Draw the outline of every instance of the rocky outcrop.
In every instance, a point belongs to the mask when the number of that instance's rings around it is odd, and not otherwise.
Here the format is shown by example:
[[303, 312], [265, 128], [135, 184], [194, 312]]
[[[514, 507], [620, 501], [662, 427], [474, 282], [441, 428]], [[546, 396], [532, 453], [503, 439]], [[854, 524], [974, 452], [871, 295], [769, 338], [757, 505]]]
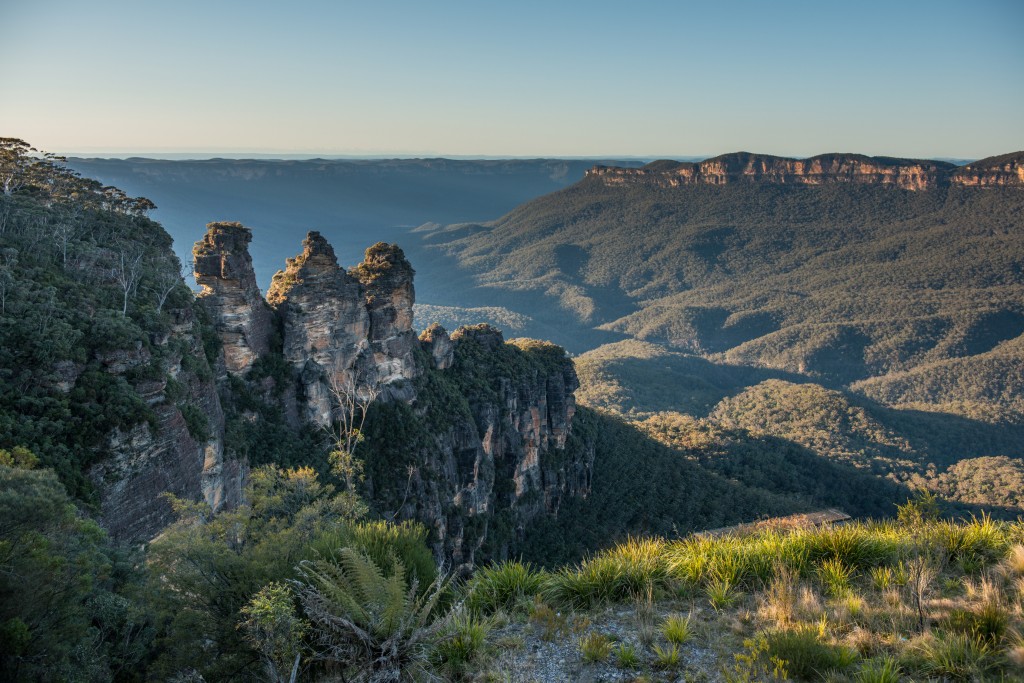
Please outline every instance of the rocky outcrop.
[[[325, 426], [333, 421], [339, 391], [363, 400], [377, 398], [376, 414], [389, 416], [356, 452], [366, 460], [368, 500], [386, 517], [419, 520], [432, 529], [436, 551], [460, 566], [471, 566], [484, 542], [491, 541], [491, 555], [501, 555], [532, 520], [543, 514], [556, 514], [566, 496], [587, 495], [594, 449], [568, 447], [578, 382], [572, 364], [561, 347], [534, 341], [505, 342], [501, 332], [487, 325], [459, 329], [451, 336], [439, 325], [430, 325], [418, 339], [413, 329], [414, 271], [399, 247], [378, 242], [367, 250], [363, 262], [345, 272], [323, 235], [310, 231], [303, 243], [303, 251], [275, 275], [266, 302], [254, 300], [255, 285], [246, 248], [250, 233], [237, 224], [211, 224], [209, 234], [196, 245], [198, 281], [209, 288], [203, 299], [223, 340], [226, 360], [230, 348], [236, 361], [227, 371], [236, 373], [270, 350], [269, 338], [259, 334], [280, 322], [281, 352], [291, 371], [290, 379], [277, 375], [273, 382], [290, 381], [294, 386], [276, 386], [270, 393], [251, 376], [249, 389], [279, 403], [284, 414], [292, 410], [289, 396], [297, 399], [301, 421]], [[264, 346], [253, 346], [252, 339], [265, 339]]]
[[195, 279], [202, 289], [198, 299], [206, 308], [214, 321], [224, 349], [224, 363], [228, 372], [242, 374], [249, 370], [258, 358], [268, 353], [273, 329], [271, 312], [257, 286], [248, 245], [252, 237], [250, 230], [238, 222], [217, 222], [206, 225], [208, 229], [203, 239], [194, 245]]
[[[432, 381], [416, 399], [430, 432], [433, 403], [453, 404], [460, 398], [466, 399], [466, 410], [446, 415], [447, 427], [434, 432], [429, 447], [420, 448], [411, 476], [373, 482], [377, 499], [400, 501], [398, 508], [384, 510], [384, 514], [420, 520], [433, 529], [436, 552], [450, 558], [456, 567], [468, 567], [478, 560], [479, 551], [486, 541], [489, 559], [505, 557], [529, 524], [541, 516], [557, 514], [562, 502], [570, 496], [585, 496], [589, 491], [594, 447], [568, 443], [576, 403], [572, 392], [579, 386], [572, 363], [560, 346], [526, 339], [506, 344], [500, 331], [488, 325], [459, 328], [449, 337], [442, 327], [433, 324], [420, 339], [435, 368], [436, 384], [451, 383], [450, 395], [431, 393]], [[439, 355], [443, 360], [439, 365], [433, 352], [450, 348]]]
[[[401, 390], [407, 380], [413, 379], [418, 374], [413, 353], [418, 341], [412, 327], [415, 296], [413, 284], [414, 270], [398, 246], [381, 242], [366, 249], [364, 261], [351, 271], [365, 287], [367, 308], [370, 318], [370, 339], [377, 384], [390, 388], [393, 393]], [[410, 394], [405, 392], [402, 398], [411, 398]]]
[[302, 254], [288, 259], [286, 269], [275, 274], [268, 295], [268, 301], [282, 317], [283, 356], [298, 370], [299, 394], [306, 409], [305, 418], [320, 425], [330, 424], [334, 402], [331, 391], [352, 389], [372, 383], [374, 378], [369, 376], [371, 368], [370, 318], [362, 285], [339, 266], [333, 249], [318, 232], [310, 232], [304, 241]]
[[989, 188], [996, 187], [1024, 187], [1024, 152], [1016, 152], [1009, 154], [986, 158], [962, 167], [956, 170], [951, 179], [953, 184], [965, 187]]
[[432, 323], [420, 334], [419, 339], [421, 346], [429, 356], [433, 367], [439, 370], [450, 368], [454, 360], [454, 346], [445, 328], [437, 323]]
[[726, 185], [740, 183], [757, 183], [804, 186], [839, 184], [854, 184], [897, 187], [905, 190], [918, 191], [953, 185], [984, 187], [1007, 186], [1024, 187], [1024, 170], [1021, 163], [1021, 152], [981, 161], [963, 168], [942, 161], [900, 159], [849, 154], [826, 154], [804, 159], [796, 159], [740, 152], [716, 157], [699, 162], [656, 161], [637, 169], [598, 166], [586, 172], [586, 177], [610, 186], [625, 185], [639, 185], [668, 188], [695, 185]]

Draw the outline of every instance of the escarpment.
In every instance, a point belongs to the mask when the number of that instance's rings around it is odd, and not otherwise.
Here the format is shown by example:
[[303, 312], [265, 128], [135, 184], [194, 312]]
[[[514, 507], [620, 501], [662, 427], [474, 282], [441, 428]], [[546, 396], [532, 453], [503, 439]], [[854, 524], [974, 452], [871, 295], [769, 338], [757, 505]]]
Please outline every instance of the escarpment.
[[941, 161], [900, 159], [849, 154], [826, 154], [804, 159], [796, 159], [740, 152], [716, 157], [699, 162], [656, 161], [639, 168], [596, 167], [587, 171], [586, 176], [610, 186], [635, 185], [670, 188], [691, 185], [724, 185], [740, 183], [757, 183], [805, 186], [848, 184], [887, 186], [914, 191], [919, 191], [950, 186], [975, 187], [1024, 187], [1024, 151], [981, 160], [964, 167]]
[[[418, 336], [413, 328], [414, 270], [398, 246], [381, 243], [369, 247], [362, 262], [348, 270], [340, 266], [333, 249], [317, 231], [307, 234], [301, 254], [286, 260], [286, 267], [275, 275], [265, 301], [258, 294], [247, 247], [252, 234], [239, 224], [214, 223], [196, 247], [196, 277], [205, 290], [199, 299], [213, 320], [223, 351], [227, 375], [278, 406], [282, 414], [296, 415], [294, 428], [303, 424], [329, 427], [337, 422], [345, 398], [370, 407], [356, 455], [365, 465], [364, 491], [371, 506], [388, 518], [421, 520], [431, 530], [436, 552], [465, 567], [478, 560], [483, 547], [488, 557], [505, 556], [530, 521], [544, 514], [556, 514], [565, 496], [583, 496], [588, 492], [594, 447], [571, 437], [577, 382], [572, 363], [560, 347], [530, 340], [505, 341], [500, 331], [485, 325], [459, 329], [450, 335], [437, 323]], [[273, 365], [276, 356], [289, 371], [268, 382], [261, 368]]]

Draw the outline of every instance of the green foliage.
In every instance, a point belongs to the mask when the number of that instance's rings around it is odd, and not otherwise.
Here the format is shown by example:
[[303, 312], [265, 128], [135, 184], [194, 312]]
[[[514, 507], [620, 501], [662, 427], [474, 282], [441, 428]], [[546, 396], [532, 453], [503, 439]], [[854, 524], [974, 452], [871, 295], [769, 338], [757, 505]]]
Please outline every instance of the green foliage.
[[716, 611], [720, 611], [733, 605], [739, 597], [737, 593], [733, 579], [728, 576], [719, 575], [717, 572], [713, 573], [705, 585], [704, 590], [710, 604]]
[[110, 438], [146, 426], [155, 432], [167, 408], [163, 402], [147, 403], [154, 395], [154, 384], [164, 378], [180, 358], [186, 367], [179, 377], [184, 388], [202, 373], [213, 379], [206, 362], [193, 360], [190, 334], [172, 329], [194, 315], [192, 296], [182, 283], [168, 233], [144, 216], [153, 203], [127, 197], [122, 191], [76, 175], [52, 155], [25, 156], [30, 147], [0, 143], [22, 179], [10, 193], [0, 196], [0, 449], [23, 445], [38, 454], [42, 466], [52, 468], [74, 498], [92, 505], [98, 502], [85, 470], [108, 454]]
[[478, 662], [482, 655], [491, 624], [468, 613], [459, 613], [452, 618], [435, 646], [434, 657], [438, 665], [447, 673], [449, 678], [457, 680], [468, 675], [471, 666]]
[[798, 627], [793, 629], [777, 631], [767, 634], [768, 655], [784, 663], [789, 675], [800, 680], [822, 680], [828, 672], [846, 670], [857, 660], [857, 653], [847, 648], [822, 642], [816, 629], [809, 627]]
[[842, 597], [850, 591], [850, 583], [855, 574], [853, 568], [847, 565], [837, 557], [832, 557], [821, 562], [817, 569], [818, 576], [828, 593], [836, 597]]
[[907, 527], [914, 528], [921, 526], [924, 522], [930, 522], [940, 519], [940, 509], [937, 497], [931, 492], [923, 490], [917, 493], [914, 498], [899, 506], [897, 518], [900, 523]]
[[[52, 470], [32, 470], [0, 464], [0, 678], [7, 680], [133, 680], [133, 673], [148, 653], [153, 633], [146, 616], [118, 592], [126, 587], [118, 557], [96, 524], [80, 516]], [[27, 460], [27, 450], [15, 448], [20, 460]]]
[[613, 645], [611, 639], [603, 633], [592, 631], [580, 639], [579, 644], [580, 651], [583, 661], [594, 663], [601, 663], [606, 662], [612, 653]]
[[293, 594], [288, 586], [277, 582], [272, 582], [261, 589], [240, 611], [244, 619], [239, 626], [245, 630], [247, 639], [263, 658], [269, 676], [274, 683], [283, 683], [288, 680], [286, 673], [299, 664], [302, 652], [304, 637], [309, 625], [296, 614]]
[[371, 682], [415, 680], [429, 672], [429, 661], [434, 643], [446, 625], [447, 619], [438, 617], [435, 611], [448, 582], [439, 576], [422, 594], [417, 580], [406, 581], [405, 568], [400, 561], [394, 560], [391, 571], [387, 573], [367, 556], [352, 548], [342, 548], [335, 555], [301, 562], [299, 571], [302, 582], [299, 591], [304, 611], [314, 625], [320, 657], [344, 669], [350, 669]]
[[656, 643], [652, 649], [655, 656], [654, 664], [656, 668], [664, 670], [673, 670], [679, 667], [680, 660], [680, 651], [677, 644], [670, 644], [664, 647]]
[[624, 669], [630, 669], [639, 666], [640, 659], [635, 646], [629, 643], [621, 642], [615, 646], [614, 651], [617, 667]]
[[199, 443], [204, 443], [211, 438], [209, 421], [206, 415], [200, 407], [192, 403], [186, 403], [179, 406], [182, 416], [185, 421], [190, 436]]
[[924, 660], [923, 665], [924, 673], [931, 676], [945, 677], [957, 681], [984, 680], [1001, 665], [1001, 657], [997, 650], [988, 642], [977, 639], [967, 634], [955, 633], [941, 633], [923, 641], [920, 646], [920, 653]]
[[665, 619], [662, 625], [662, 634], [668, 642], [679, 645], [688, 641], [691, 635], [691, 618], [676, 614], [672, 614]]
[[901, 668], [896, 660], [891, 657], [883, 657], [864, 661], [854, 676], [855, 683], [901, 683]]
[[174, 501], [181, 518], [151, 544], [147, 560], [154, 606], [160, 617], [160, 653], [152, 669], [155, 676], [168, 677], [187, 668], [196, 669], [209, 678], [221, 678], [238, 671], [253, 671], [260, 649], [252, 647], [246, 632], [237, 628], [243, 610], [263, 588], [274, 582], [283, 583], [295, 578], [295, 565], [315, 555], [314, 543], [337, 533], [339, 527], [358, 526], [354, 520], [363, 511], [348, 498], [334, 495], [333, 487], [320, 483], [313, 469], [282, 470], [266, 466], [252, 471], [246, 493], [247, 505], [209, 517], [206, 506]]
[[477, 568], [466, 586], [466, 604], [474, 613], [489, 614], [502, 610], [510, 613], [527, 610], [534, 597], [540, 592], [544, 581], [544, 575], [533, 569], [531, 565], [518, 561], [507, 561]]
[[665, 586], [668, 578], [668, 571], [661, 553], [663, 542], [651, 539], [630, 539], [618, 546], [584, 561], [575, 567], [565, 567], [549, 575], [544, 585], [543, 594], [549, 600], [557, 604], [578, 609], [584, 609], [610, 602], [619, 602], [629, 600], [644, 593], [648, 588]]

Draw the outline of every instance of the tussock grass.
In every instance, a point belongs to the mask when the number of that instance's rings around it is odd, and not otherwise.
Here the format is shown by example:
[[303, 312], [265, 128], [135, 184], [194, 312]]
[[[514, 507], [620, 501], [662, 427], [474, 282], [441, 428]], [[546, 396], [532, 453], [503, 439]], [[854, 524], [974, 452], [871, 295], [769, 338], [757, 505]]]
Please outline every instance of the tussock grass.
[[692, 632], [690, 617], [677, 614], [670, 614], [664, 621], [662, 625], [662, 634], [669, 643], [680, 645], [690, 639]]
[[[965, 521], [922, 521], [913, 527], [884, 521], [790, 530], [768, 529], [717, 537], [697, 535], [672, 541], [634, 538], [572, 566], [549, 573], [513, 562], [482, 569], [467, 585], [466, 601], [475, 613], [505, 613], [534, 599], [530, 618], [541, 638], [579, 637], [581, 657], [589, 661], [614, 660], [621, 669], [673, 669], [679, 666], [680, 648], [696, 630], [721, 633], [725, 643], [752, 636], [762, 644], [743, 655], [745, 667], [770, 678], [784, 671], [795, 680], [841, 680], [885, 683], [898, 680], [1020, 678], [1024, 656], [1024, 524], [996, 522], [984, 515]], [[633, 604], [636, 617], [625, 616], [633, 631], [631, 640], [616, 644], [599, 634], [590, 634], [574, 613], [616, 604]], [[689, 602], [690, 616], [672, 611]]]
[[582, 638], [579, 645], [582, 658], [586, 662], [599, 663], [607, 661], [612, 652], [612, 641], [605, 635], [598, 632], [591, 632]]
[[815, 680], [823, 677], [827, 672], [844, 670], [850, 667], [858, 658], [857, 652], [844, 646], [824, 642], [817, 627], [803, 625], [793, 629], [777, 631], [767, 634], [768, 654], [786, 663], [786, 671], [794, 678], [806, 680]]
[[490, 614], [500, 610], [511, 612], [524, 612], [528, 610], [531, 600], [541, 591], [545, 576], [530, 565], [515, 561], [508, 561], [478, 569], [466, 585], [466, 604], [471, 610], [484, 614]]

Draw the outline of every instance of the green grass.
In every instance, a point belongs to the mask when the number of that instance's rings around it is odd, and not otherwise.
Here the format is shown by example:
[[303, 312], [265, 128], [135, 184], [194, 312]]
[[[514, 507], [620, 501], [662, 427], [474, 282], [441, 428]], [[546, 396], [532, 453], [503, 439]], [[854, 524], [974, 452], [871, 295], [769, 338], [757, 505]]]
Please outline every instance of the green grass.
[[945, 677], [958, 681], [984, 680], [1002, 666], [1002, 656], [993, 645], [966, 634], [954, 633], [941, 633], [926, 641], [920, 647], [920, 653], [924, 659], [924, 672], [930, 676]]
[[672, 614], [665, 619], [662, 625], [662, 633], [668, 642], [674, 644], [683, 644], [692, 636], [691, 622], [691, 618], [676, 614]]
[[585, 662], [598, 663], [607, 661], [612, 651], [612, 641], [605, 635], [598, 632], [591, 632], [582, 638], [579, 645], [582, 658]]
[[509, 612], [523, 612], [528, 610], [530, 602], [541, 590], [545, 576], [528, 564], [516, 561], [507, 561], [477, 569], [466, 587], [466, 600], [469, 608], [480, 613], [487, 614], [502, 610]]
[[852, 679], [857, 683], [899, 683], [901, 679], [902, 670], [898, 663], [891, 657], [884, 657], [880, 658], [868, 660], [863, 663]]
[[850, 590], [850, 584], [854, 574], [854, 570], [837, 557], [833, 557], [821, 562], [817, 569], [818, 578], [829, 594], [835, 597], [845, 596]]
[[628, 643], [619, 643], [614, 650], [617, 667], [624, 669], [629, 669], [637, 667], [640, 663], [640, 659], [635, 646]]
[[803, 680], [819, 680], [829, 671], [841, 671], [850, 667], [857, 660], [857, 653], [849, 648], [833, 645], [822, 641], [818, 629], [811, 626], [803, 625], [793, 629], [776, 631], [767, 635], [769, 655], [786, 662], [786, 669], [791, 677]]
[[655, 656], [655, 667], [664, 670], [676, 669], [679, 665], [681, 654], [678, 645], [674, 644], [670, 644], [664, 647], [656, 644], [653, 647], [653, 652]]

